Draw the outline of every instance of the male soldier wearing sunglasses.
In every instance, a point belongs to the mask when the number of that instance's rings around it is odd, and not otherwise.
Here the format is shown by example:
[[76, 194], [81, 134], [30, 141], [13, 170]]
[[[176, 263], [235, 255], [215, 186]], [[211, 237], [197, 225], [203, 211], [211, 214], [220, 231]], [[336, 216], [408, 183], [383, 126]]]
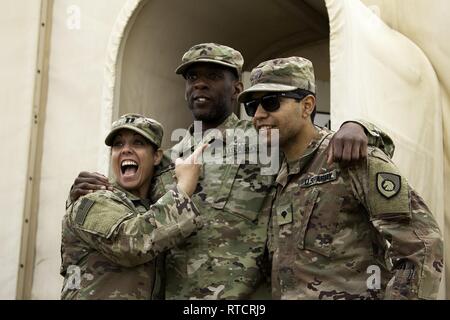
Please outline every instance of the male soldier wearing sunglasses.
[[[204, 227], [184, 243], [168, 254], [166, 266], [166, 299], [248, 299], [254, 297], [257, 290], [263, 282], [262, 266], [264, 262], [270, 204], [274, 190], [274, 176], [262, 175], [258, 163], [230, 163], [225, 160], [222, 164], [212, 163], [205, 163], [193, 200], [204, 219]], [[186, 79], [186, 100], [195, 120], [200, 122], [203, 131], [214, 128], [222, 132], [228, 129], [241, 129], [245, 132], [255, 131], [251, 122], [239, 120], [232, 111], [243, 88], [240, 78], [244, 61], [240, 52], [223, 45], [212, 43], [204, 43], [192, 47], [183, 56], [181, 65], [175, 71]], [[335, 148], [330, 154], [330, 160], [356, 160], [367, 155], [367, 140], [370, 144], [383, 145], [385, 150], [393, 150], [392, 140], [367, 124], [368, 138], [359, 124], [347, 123], [339, 132], [340, 136], [335, 141]], [[101, 175], [82, 172], [76, 180], [71, 192], [72, 200], [92, 190], [109, 187], [109, 181]], [[166, 153], [185, 156], [200, 143], [210, 142], [210, 135], [198, 135], [194, 132], [195, 126], [191, 126], [187, 135], [179, 143]], [[156, 199], [175, 183], [173, 176], [173, 165], [166, 161], [156, 174], [155, 188], [151, 196]], [[247, 150], [235, 148], [235, 153]], [[269, 294], [268, 290], [263, 290], [265, 298]], [[225, 145], [226, 134], [222, 136]]]
[[279, 146], [286, 157], [276, 179], [277, 188], [276, 197], [272, 207], [269, 237], [269, 249], [272, 260], [272, 298], [284, 299], [436, 299], [443, 265], [443, 246], [441, 233], [435, 220], [420, 196], [414, 191], [389, 158], [377, 148], [369, 147], [368, 158], [348, 166], [327, 163], [327, 153], [333, 133], [326, 129], [315, 127], [313, 123], [315, 107], [315, 83], [313, 67], [309, 60], [297, 56], [263, 62], [251, 72], [251, 87], [240, 94], [239, 101], [244, 103], [247, 113], [252, 116], [255, 127], [261, 131], [279, 130]]

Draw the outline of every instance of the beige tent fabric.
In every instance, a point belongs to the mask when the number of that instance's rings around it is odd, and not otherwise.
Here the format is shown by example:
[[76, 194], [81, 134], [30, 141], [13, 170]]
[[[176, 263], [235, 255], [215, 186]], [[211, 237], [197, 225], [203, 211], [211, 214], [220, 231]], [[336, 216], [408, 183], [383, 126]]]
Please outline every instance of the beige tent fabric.
[[[450, 5], [449, 0], [363, 0], [367, 5], [372, 7], [375, 12], [378, 12], [382, 19], [391, 27], [405, 35], [422, 49], [433, 66], [440, 82], [442, 102], [443, 114], [444, 164], [445, 168], [444, 181], [445, 185], [444, 194], [449, 196], [450, 192], [450, 56], [449, 27], [448, 13], [450, 10]], [[445, 236], [447, 240], [450, 235], [450, 197], [444, 197], [445, 205]], [[447, 282], [450, 281], [450, 246], [446, 248]], [[446, 291], [446, 297], [450, 299], [450, 283]]]
[[[121, 61], [127, 36], [133, 24], [133, 16], [146, 2], [142, 0], [123, 0], [123, 5], [112, 27], [107, 44], [107, 49], [104, 66], [103, 83], [101, 106], [99, 145], [103, 145], [103, 137], [105, 137], [111, 128], [111, 124], [119, 115], [120, 86], [121, 78]], [[99, 151], [97, 166], [99, 172], [109, 172], [109, 148], [100, 148]]]
[[336, 130], [345, 118], [363, 118], [373, 122], [392, 136], [397, 146], [394, 160], [413, 186], [423, 197], [436, 217], [442, 229], [444, 225], [444, 155], [442, 122], [442, 93], [437, 76], [428, 58], [418, 46], [401, 34], [390, 28], [371, 11], [359, 1], [349, 0], [326, 0], [330, 18], [331, 102], [331, 117], [332, 125]]
[[32, 113], [34, 83], [36, 68], [36, 59], [40, 10], [40, 1], [28, 1], [2, 0], [0, 4], [0, 19], [1, 23], [0, 36], [2, 47], [0, 51], [0, 108], [1, 112], [0, 123], [0, 138], [2, 142], [2, 155], [0, 159], [0, 165], [2, 169], [2, 179], [0, 179], [0, 219], [1, 223], [0, 242], [0, 299], [15, 299], [17, 275], [19, 260], [22, 219], [24, 205], [29, 143]]
[[[43, 146], [42, 165], [38, 214], [38, 224], [36, 244], [36, 253], [32, 295], [32, 299], [59, 299], [63, 278], [59, 275], [60, 259], [61, 223], [68, 191], [75, 177], [83, 170], [96, 171], [98, 163], [99, 145], [103, 145], [100, 124], [105, 62], [108, 42], [112, 29], [125, 0], [76, 0], [59, 0], [54, 2], [49, 73], [49, 85]], [[70, 8], [75, 5], [80, 11], [80, 28], [70, 28]]]

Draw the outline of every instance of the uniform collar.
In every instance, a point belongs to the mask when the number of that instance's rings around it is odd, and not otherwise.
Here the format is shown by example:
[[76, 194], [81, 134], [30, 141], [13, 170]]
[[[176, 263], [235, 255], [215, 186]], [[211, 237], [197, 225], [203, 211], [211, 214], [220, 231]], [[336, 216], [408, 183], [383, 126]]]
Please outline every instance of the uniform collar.
[[[213, 129], [219, 130], [222, 134], [222, 135], [225, 140], [225, 130], [231, 128], [235, 127], [236, 125], [239, 121], [238, 117], [233, 113], [225, 119], [222, 123], [215, 128]], [[203, 141], [207, 142], [209, 137], [209, 135], [203, 136], [203, 131], [201, 135], [203, 139], [199, 139], [195, 136], [194, 129], [194, 124], [191, 124], [191, 125], [188, 130], [190, 134], [190, 136], [194, 138], [194, 140], [197, 144]]]
[[276, 182], [284, 187], [288, 181], [288, 177], [291, 175], [299, 174], [306, 166], [313, 157], [325, 139], [332, 133], [328, 130], [318, 127], [316, 127], [318, 134], [310, 143], [299, 159], [289, 161], [285, 158], [282, 164], [281, 168], [277, 177]]
[[[229, 116], [218, 126], [215, 128], [223, 132], [223, 130], [227, 129], [228, 128], [234, 127], [239, 120], [237, 116], [233, 113]], [[194, 124], [191, 124], [188, 129], [189, 132], [192, 136], [194, 132]]]
[[[196, 134], [194, 132], [194, 124], [191, 124], [188, 129], [188, 134], [175, 146], [172, 148], [181, 156], [187, 151], [193, 152], [196, 146], [202, 143], [209, 143], [214, 136], [214, 130], [212, 130], [204, 136], [204, 132], [201, 132], [197, 138]], [[229, 116], [218, 126], [215, 129], [220, 131], [222, 136], [222, 141], [225, 142], [226, 140], [226, 130], [235, 127], [239, 121], [238, 117], [233, 113]]]
[[114, 189], [114, 193], [118, 195], [123, 199], [124, 197], [128, 200], [132, 202], [135, 207], [139, 205], [145, 206], [144, 207], [148, 210], [150, 203], [151, 203], [149, 199], [143, 199], [124, 189], [115, 182], [113, 184]]

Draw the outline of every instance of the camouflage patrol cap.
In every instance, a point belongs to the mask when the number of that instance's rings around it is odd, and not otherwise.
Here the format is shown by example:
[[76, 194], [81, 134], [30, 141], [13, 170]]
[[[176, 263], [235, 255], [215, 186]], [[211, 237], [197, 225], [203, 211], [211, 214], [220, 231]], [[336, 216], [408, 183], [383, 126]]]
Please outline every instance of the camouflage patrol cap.
[[195, 63], [202, 62], [213, 63], [218, 64], [229, 67], [236, 70], [238, 75], [241, 74], [244, 61], [242, 54], [238, 51], [232, 48], [227, 46], [214, 43], [201, 43], [203, 44], [198, 44], [192, 47], [183, 55], [182, 60], [182, 64], [176, 69], [175, 73], [184, 75], [188, 67]]
[[311, 92], [315, 94], [316, 89], [315, 84], [314, 69], [311, 61], [301, 57], [289, 57], [287, 58], [281, 58], [265, 61], [252, 70], [250, 77], [251, 87], [243, 91], [239, 96], [239, 102], [245, 101], [248, 96], [253, 92], [283, 92], [292, 91], [298, 89], [303, 89]]
[[117, 121], [113, 122], [111, 130], [107, 136], [104, 143], [108, 146], [112, 146], [113, 141], [116, 134], [122, 129], [128, 129], [137, 132], [159, 148], [161, 145], [163, 134], [163, 127], [160, 123], [153, 119], [145, 117], [139, 114], [129, 113], [131, 114], [126, 114], [120, 117]]

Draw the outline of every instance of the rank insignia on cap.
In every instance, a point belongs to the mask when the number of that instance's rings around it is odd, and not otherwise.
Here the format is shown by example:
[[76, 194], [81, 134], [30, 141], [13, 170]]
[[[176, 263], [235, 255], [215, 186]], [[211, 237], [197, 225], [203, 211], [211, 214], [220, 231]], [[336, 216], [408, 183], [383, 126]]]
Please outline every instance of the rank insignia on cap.
[[389, 199], [397, 195], [401, 188], [401, 177], [398, 175], [390, 173], [382, 172], [378, 173], [377, 174], [377, 190], [385, 197]]

